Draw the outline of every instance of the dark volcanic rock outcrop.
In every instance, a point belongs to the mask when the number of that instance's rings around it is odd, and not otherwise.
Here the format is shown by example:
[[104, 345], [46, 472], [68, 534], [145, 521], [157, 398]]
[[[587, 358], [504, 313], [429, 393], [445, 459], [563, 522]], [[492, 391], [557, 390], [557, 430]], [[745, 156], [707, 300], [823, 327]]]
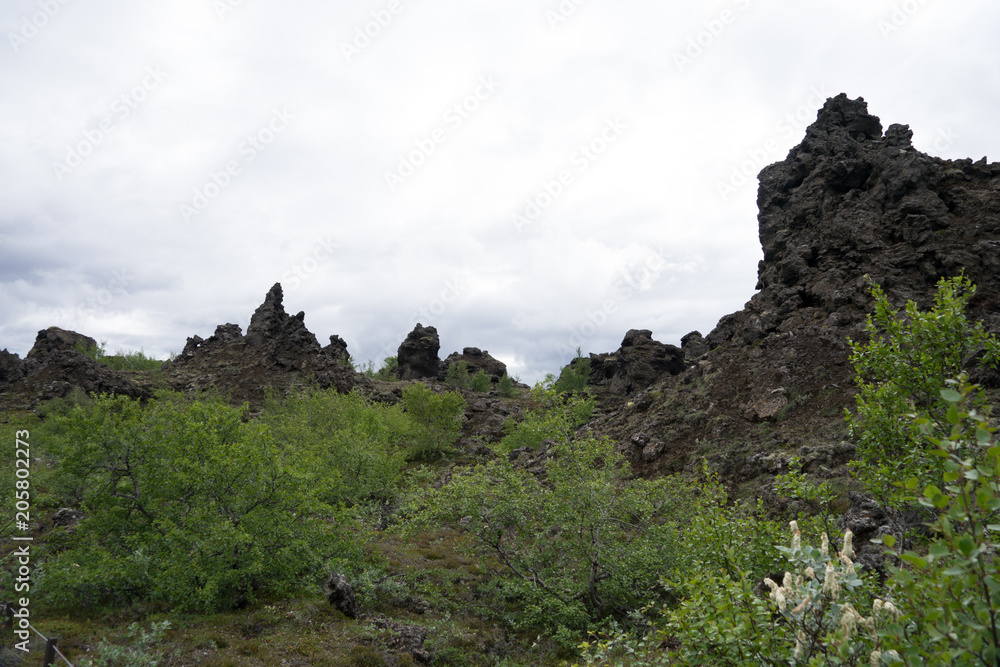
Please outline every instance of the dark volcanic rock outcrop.
[[[758, 197], [760, 238], [764, 256], [758, 267], [758, 290], [742, 310], [722, 318], [705, 340], [685, 336], [686, 369], [678, 375], [662, 375], [648, 390], [636, 392], [624, 406], [621, 394], [628, 394], [627, 372], [606, 373], [607, 362], [623, 354], [596, 355], [595, 381], [622, 377], [597, 390], [607, 413], [592, 423], [594, 430], [635, 446], [623, 446], [639, 469], [648, 472], [689, 468], [704, 455], [733, 480], [746, 480], [750, 459], [764, 452], [793, 451], [801, 447], [828, 448], [847, 438], [842, 411], [853, 404], [853, 370], [848, 359], [847, 338], [863, 339], [865, 318], [872, 305], [866, 277], [882, 285], [891, 302], [901, 308], [908, 299], [927, 309], [931, 304], [938, 279], [963, 273], [979, 287], [969, 312], [995, 333], [1000, 332], [1000, 162], [938, 159], [913, 149], [909, 127], [892, 124], [883, 135], [881, 120], [868, 113], [866, 101], [841, 95], [827, 100], [802, 142], [782, 161], [761, 170]], [[631, 391], [645, 389], [637, 378]], [[646, 443], [658, 443], [653, 457]], [[833, 469], [842, 463], [834, 460], [824, 464]]]
[[444, 381], [446, 376], [448, 367], [454, 363], [465, 362], [471, 374], [475, 374], [482, 370], [495, 383], [507, 373], [506, 365], [502, 362], [489, 355], [488, 351], [484, 351], [474, 347], [465, 347], [461, 354], [455, 352], [448, 356], [440, 365], [438, 380]]
[[684, 353], [681, 348], [653, 340], [651, 330], [632, 330], [627, 332], [618, 351], [608, 354], [590, 354], [590, 384], [606, 387], [611, 393], [622, 396], [627, 396], [647, 388], [663, 378], [679, 374], [685, 369]]
[[64, 397], [76, 388], [89, 393], [121, 394], [137, 398], [149, 397], [149, 388], [121, 372], [113, 370], [78, 351], [79, 346], [88, 349], [98, 347], [95, 339], [54, 326], [38, 332], [35, 343], [23, 361], [16, 355], [3, 350], [0, 355], [0, 410], [32, 408], [38, 400]]
[[869, 114], [864, 99], [851, 100], [842, 94], [827, 101], [801, 143], [783, 161], [762, 169], [758, 197], [760, 238], [764, 254], [758, 272], [757, 293], [742, 311], [723, 318], [708, 339], [713, 346], [735, 339], [749, 345], [770, 334], [791, 331], [801, 326], [820, 325], [843, 329], [863, 321], [870, 305], [865, 276], [882, 285], [893, 302], [902, 303], [910, 298], [925, 307], [930, 303], [938, 278], [965, 273], [979, 288], [972, 314], [1000, 326], [1000, 164], [968, 160], [945, 161], [914, 150], [910, 142], [912, 133], [906, 125], [891, 125], [883, 137], [879, 119]]
[[280, 284], [275, 284], [268, 292], [264, 301], [253, 314], [245, 336], [237, 324], [221, 324], [207, 340], [197, 336], [189, 337], [181, 355], [164, 367], [167, 380], [175, 389], [188, 392], [213, 389], [236, 401], [248, 400], [255, 404], [261, 401], [269, 387], [281, 391], [310, 384], [345, 392], [359, 386], [367, 386], [368, 380], [353, 371], [348, 362], [347, 346], [339, 336], [330, 336], [331, 344], [322, 348], [315, 336], [305, 327], [303, 311], [293, 316], [287, 314], [283, 305], [283, 293]]
[[436, 328], [432, 326], [423, 327], [419, 322], [398, 348], [397, 356], [400, 380], [411, 380], [431, 378], [437, 378], [440, 370], [440, 360], [438, 355], [440, 348], [440, 341]]
[[35, 343], [26, 356], [26, 360], [44, 361], [57, 353], [67, 351], [78, 351], [80, 347], [86, 350], [97, 348], [97, 343], [95, 339], [73, 331], [65, 330], [54, 326], [38, 332]]

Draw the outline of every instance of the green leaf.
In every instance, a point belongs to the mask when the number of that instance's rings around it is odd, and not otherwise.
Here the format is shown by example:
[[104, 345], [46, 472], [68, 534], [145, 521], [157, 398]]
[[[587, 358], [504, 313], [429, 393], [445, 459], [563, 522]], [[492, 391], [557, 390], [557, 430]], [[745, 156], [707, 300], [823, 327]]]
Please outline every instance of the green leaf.
[[941, 397], [946, 401], [953, 404], [960, 402], [962, 398], [962, 396], [959, 392], [952, 389], [945, 388], [940, 391]]
[[910, 477], [905, 483], [905, 488], [908, 490], [915, 490], [919, 483], [918, 477]]
[[953, 403], [949, 408], [947, 412], [946, 418], [949, 424], [953, 425], [957, 425], [960, 420], [959, 411], [957, 405]]
[[923, 492], [924, 496], [932, 501], [939, 496], [943, 495], [941, 491], [938, 487], [932, 484], [926, 486]]
[[958, 547], [963, 556], [967, 558], [970, 556], [975, 548], [975, 543], [971, 537], [967, 536], [962, 536], [958, 541]]
[[881, 539], [884, 545], [891, 548], [895, 545], [896, 539], [893, 535], [884, 535]]
[[901, 559], [919, 569], [926, 569], [928, 565], [928, 561], [911, 552], [908, 552], [900, 556]]

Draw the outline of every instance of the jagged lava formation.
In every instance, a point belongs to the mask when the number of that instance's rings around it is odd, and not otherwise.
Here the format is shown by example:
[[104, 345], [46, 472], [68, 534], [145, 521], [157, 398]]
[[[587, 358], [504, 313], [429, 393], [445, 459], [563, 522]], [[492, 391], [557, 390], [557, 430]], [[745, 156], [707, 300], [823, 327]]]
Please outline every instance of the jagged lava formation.
[[[621, 350], [611, 355], [592, 355], [591, 382], [613, 390], [600, 392], [605, 413], [591, 424], [593, 431], [617, 438], [637, 468], [645, 474], [691, 468], [706, 456], [735, 483], [782, 471], [791, 453], [802, 455], [810, 471], [829, 476], [841, 475], [854, 449], [847, 441], [842, 411], [853, 403], [853, 370], [848, 361], [847, 339], [863, 340], [865, 318], [872, 305], [866, 277], [882, 285], [891, 301], [899, 306], [912, 299], [925, 308], [930, 306], [938, 279], [963, 273], [979, 287], [969, 312], [995, 334], [1000, 332], [1000, 162], [937, 159], [913, 149], [909, 127], [891, 124], [883, 135], [880, 119], [868, 113], [866, 101], [841, 95], [827, 100], [802, 142], [783, 161], [761, 170], [758, 196], [760, 241], [765, 255], [758, 268], [757, 292], [742, 310], [722, 318], [710, 335], [688, 334], [682, 343], [686, 363], [683, 370], [644, 384], [608, 382], [608, 360], [637, 355], [628, 335]], [[997, 375], [982, 372], [975, 380], [997, 387]]]

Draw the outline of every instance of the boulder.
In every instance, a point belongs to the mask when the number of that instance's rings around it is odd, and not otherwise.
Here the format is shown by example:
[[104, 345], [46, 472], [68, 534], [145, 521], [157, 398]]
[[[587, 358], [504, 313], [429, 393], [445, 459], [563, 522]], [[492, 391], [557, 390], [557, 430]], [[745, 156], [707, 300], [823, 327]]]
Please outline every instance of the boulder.
[[651, 331], [634, 329], [627, 332], [618, 351], [610, 354], [590, 354], [591, 367], [589, 383], [598, 386], [605, 386], [613, 393], [626, 396], [646, 389], [665, 377], [680, 374], [685, 368], [684, 353], [681, 348], [653, 340]]
[[440, 347], [440, 341], [436, 328], [432, 326], [423, 327], [419, 322], [398, 348], [397, 356], [400, 380], [413, 380], [431, 378], [437, 378], [440, 371], [440, 360], [438, 354]]
[[494, 358], [487, 352], [474, 347], [465, 347], [461, 354], [455, 352], [448, 356], [440, 365], [438, 379], [444, 381], [449, 365], [465, 361], [471, 374], [475, 374], [482, 370], [493, 382], [497, 382], [507, 373], [506, 364]]
[[78, 348], [89, 349], [97, 348], [97, 342], [92, 338], [76, 332], [63, 329], [53, 326], [47, 329], [39, 331], [33, 346], [26, 355], [26, 359], [39, 360], [45, 359], [58, 352], [73, 351], [79, 351]]
[[325, 586], [326, 596], [330, 604], [338, 608], [345, 616], [354, 619], [360, 615], [361, 611], [354, 592], [346, 577], [342, 574], [338, 573], [332, 573]]

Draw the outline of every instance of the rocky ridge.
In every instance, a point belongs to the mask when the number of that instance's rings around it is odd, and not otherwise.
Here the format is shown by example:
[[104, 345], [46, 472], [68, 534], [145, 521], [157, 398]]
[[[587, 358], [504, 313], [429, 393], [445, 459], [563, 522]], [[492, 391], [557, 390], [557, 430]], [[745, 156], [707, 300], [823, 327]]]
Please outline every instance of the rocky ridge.
[[[762, 170], [758, 195], [760, 240], [765, 254], [758, 268], [757, 292], [741, 311], [723, 317], [709, 336], [685, 335], [683, 371], [662, 373], [652, 382], [632, 383], [631, 393], [618, 381], [599, 393], [604, 411], [588, 428], [616, 438], [642, 475], [693, 468], [705, 456], [734, 484], [756, 489], [771, 475], [785, 470], [790, 455], [800, 455], [808, 471], [827, 477], [842, 477], [853, 451], [844, 427], [843, 410], [853, 404], [853, 370], [848, 361], [848, 339], [863, 340], [865, 318], [871, 307], [869, 281], [881, 284], [891, 301], [901, 308], [908, 299], [929, 307], [939, 278], [963, 273], [979, 287], [969, 312], [994, 333], [1000, 333], [1000, 162], [937, 159], [913, 149], [909, 127], [894, 123], [883, 133], [880, 119], [869, 114], [865, 101], [841, 95], [827, 100], [802, 142], [785, 159]], [[612, 358], [628, 358], [628, 337], [613, 355], [592, 355], [592, 383], [601, 384], [594, 376]], [[989, 387], [1000, 387], [996, 373], [985, 373], [975, 378]], [[619, 378], [635, 371], [617, 370]]]

